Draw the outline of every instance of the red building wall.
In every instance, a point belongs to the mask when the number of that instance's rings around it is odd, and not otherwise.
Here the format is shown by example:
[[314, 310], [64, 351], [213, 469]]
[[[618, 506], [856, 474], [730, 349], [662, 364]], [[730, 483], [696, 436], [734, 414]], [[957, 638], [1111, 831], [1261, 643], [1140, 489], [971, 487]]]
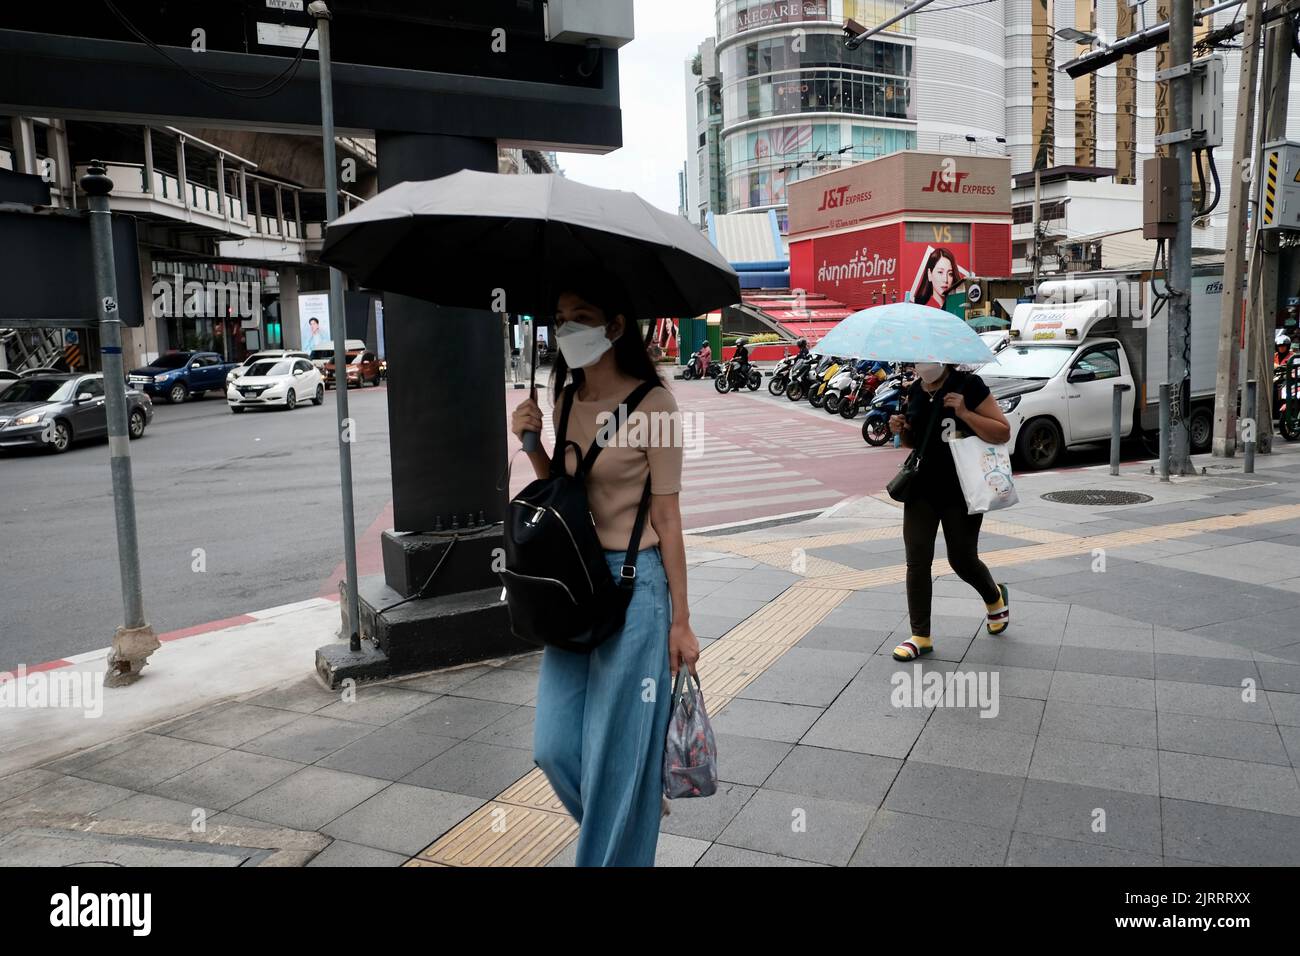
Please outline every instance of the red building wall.
[[903, 228], [901, 223], [790, 243], [791, 269], [791, 286], [821, 293], [854, 308], [863, 308], [889, 300], [889, 296], [901, 296], [899, 282], [900, 273], [899, 248]]

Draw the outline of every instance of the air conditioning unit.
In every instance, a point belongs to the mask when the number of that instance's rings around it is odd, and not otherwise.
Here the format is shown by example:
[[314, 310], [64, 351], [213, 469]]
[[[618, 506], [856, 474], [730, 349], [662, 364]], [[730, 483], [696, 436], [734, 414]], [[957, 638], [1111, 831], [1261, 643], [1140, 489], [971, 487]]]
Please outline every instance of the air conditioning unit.
[[580, 45], [594, 41], [604, 48], [617, 49], [634, 39], [633, 0], [548, 0], [545, 9], [545, 28], [547, 41]]

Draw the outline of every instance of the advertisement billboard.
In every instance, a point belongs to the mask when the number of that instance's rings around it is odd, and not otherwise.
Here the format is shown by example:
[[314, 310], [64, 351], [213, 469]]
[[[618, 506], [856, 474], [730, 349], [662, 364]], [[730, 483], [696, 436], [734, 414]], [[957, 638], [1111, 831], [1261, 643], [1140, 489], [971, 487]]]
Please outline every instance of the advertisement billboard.
[[305, 293], [298, 296], [300, 337], [301, 348], [309, 353], [317, 349], [323, 348], [331, 339], [328, 293]]

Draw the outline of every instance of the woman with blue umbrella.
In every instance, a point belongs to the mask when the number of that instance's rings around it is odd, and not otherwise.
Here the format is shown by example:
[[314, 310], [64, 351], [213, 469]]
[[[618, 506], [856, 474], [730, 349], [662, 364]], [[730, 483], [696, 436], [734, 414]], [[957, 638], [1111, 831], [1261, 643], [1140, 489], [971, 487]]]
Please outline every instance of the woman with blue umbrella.
[[1006, 585], [996, 583], [977, 552], [983, 514], [969, 514], [948, 442], [974, 435], [993, 444], [1009, 441], [1011, 427], [979, 374], [957, 369], [957, 365], [980, 365], [997, 360], [975, 331], [949, 312], [914, 303], [900, 303], [864, 310], [844, 319], [820, 343], [824, 350], [888, 361], [913, 363], [918, 377], [909, 390], [904, 414], [892, 416], [889, 427], [914, 454], [916, 470], [900, 495], [904, 500], [903, 532], [907, 567], [906, 585], [911, 636], [892, 650], [895, 660], [910, 661], [932, 652], [931, 623], [933, 555], [938, 529], [943, 526], [948, 561], [954, 572], [979, 593], [987, 608], [987, 631], [994, 635], [1003, 633], [1009, 624], [1009, 594]]

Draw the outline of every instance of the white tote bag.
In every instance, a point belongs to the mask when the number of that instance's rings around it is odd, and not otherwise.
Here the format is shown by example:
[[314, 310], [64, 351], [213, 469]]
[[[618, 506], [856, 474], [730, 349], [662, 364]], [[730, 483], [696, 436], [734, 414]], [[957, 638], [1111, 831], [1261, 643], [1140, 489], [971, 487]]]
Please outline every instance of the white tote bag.
[[1013, 479], [1008, 445], [987, 442], [974, 435], [948, 443], [962, 490], [966, 499], [969, 514], [978, 514], [1007, 508], [1019, 502]]

